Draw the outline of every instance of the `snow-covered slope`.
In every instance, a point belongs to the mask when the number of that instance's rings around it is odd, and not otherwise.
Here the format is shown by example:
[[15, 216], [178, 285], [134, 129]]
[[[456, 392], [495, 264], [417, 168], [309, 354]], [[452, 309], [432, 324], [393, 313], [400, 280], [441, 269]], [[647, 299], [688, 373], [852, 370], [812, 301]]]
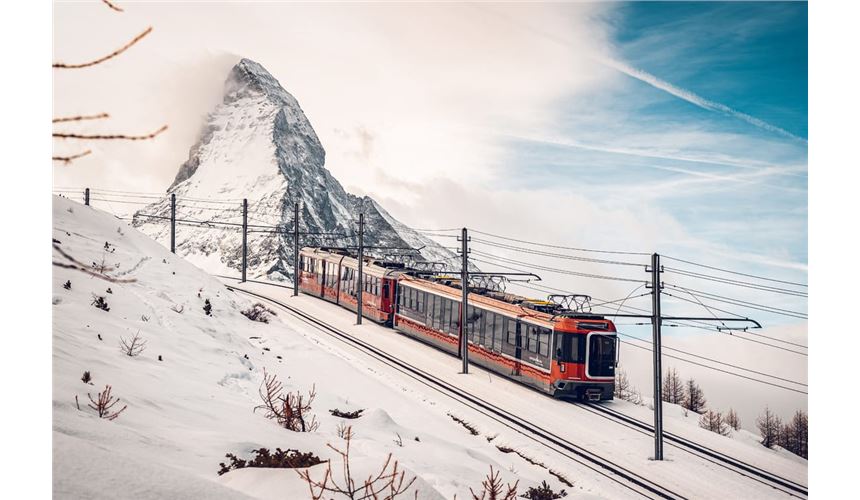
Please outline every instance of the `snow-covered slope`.
[[[466, 497], [493, 465], [506, 481], [519, 479], [521, 488], [546, 480], [559, 487], [545, 470], [499, 450], [485, 438], [471, 436], [445, 413], [465, 410], [428, 397], [334, 346], [322, 343], [302, 327], [290, 327], [277, 316], [269, 325], [250, 321], [239, 312], [251, 304], [202, 271], [117, 218], [59, 197], [53, 200], [54, 271], [53, 276], [53, 485], [55, 498], [107, 499], [126, 498], [307, 498], [307, 487], [292, 469], [242, 469], [219, 477], [216, 473], [227, 452], [249, 459], [252, 450], [261, 447], [311, 451], [325, 459], [338, 457], [326, 444], [343, 446], [336, 429], [343, 422], [354, 424], [353, 465], [358, 472], [378, 470], [389, 452], [409, 474], [418, 476], [414, 486], [422, 499]], [[279, 376], [287, 391], [317, 389], [313, 410], [321, 424], [318, 432], [302, 433], [285, 430], [252, 409], [260, 403], [258, 392], [264, 369]], [[115, 420], [100, 419], [87, 405], [108, 383], [126, 410]], [[148, 343], [137, 358], [120, 353], [119, 341], [139, 333]], [[342, 410], [367, 409], [360, 419], [345, 421], [328, 414], [334, 407]], [[72, 267], [92, 264], [105, 268], [112, 283]], [[106, 298], [108, 312], [92, 305], [95, 295]], [[212, 303], [212, 316], [203, 313], [206, 299]], [[84, 371], [91, 372], [91, 385], [80, 380]], [[587, 481], [576, 485], [587, 490]]]
[[[268, 71], [254, 61], [242, 59], [231, 71], [226, 81], [223, 102], [210, 113], [199, 140], [190, 150], [189, 158], [181, 167], [169, 191], [179, 199], [178, 218], [236, 223], [242, 220], [237, 209], [241, 199], [247, 198], [250, 206], [250, 224], [275, 225], [287, 230], [292, 227], [293, 203], [301, 201], [300, 228], [311, 233], [328, 232], [355, 235], [357, 215], [364, 211], [367, 222], [365, 242], [367, 246], [420, 247], [423, 258], [433, 261], [455, 260], [449, 251], [397, 221], [369, 197], [349, 195], [325, 167], [325, 152], [313, 128], [297, 102]], [[241, 233], [237, 230], [182, 226], [177, 235], [177, 250], [181, 255], [213, 272], [239, 268], [241, 264]], [[252, 276], [268, 276], [275, 279], [291, 278], [292, 272], [292, 234], [253, 233], [249, 243], [249, 268]], [[135, 222], [141, 230], [162, 241], [169, 239], [169, 229], [163, 220], [138, 216]], [[169, 215], [169, 201], [162, 200], [143, 209], [140, 213], [165, 217]], [[305, 242], [338, 246], [355, 243], [355, 239], [309, 239]], [[234, 205], [204, 203], [213, 200], [234, 200]]]

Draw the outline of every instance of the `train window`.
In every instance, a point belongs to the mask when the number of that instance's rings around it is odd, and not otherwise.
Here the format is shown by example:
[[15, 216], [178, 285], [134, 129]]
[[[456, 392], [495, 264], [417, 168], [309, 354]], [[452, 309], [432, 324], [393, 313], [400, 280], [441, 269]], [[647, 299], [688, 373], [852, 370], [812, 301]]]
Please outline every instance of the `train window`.
[[444, 301], [444, 305], [445, 309], [443, 313], [444, 328], [447, 333], [457, 333], [456, 326], [455, 310], [456, 304], [451, 300], [446, 298]]
[[425, 311], [424, 305], [425, 303], [425, 293], [421, 291], [416, 291], [416, 309], [418, 312], [423, 314]]
[[493, 343], [493, 338], [495, 326], [497, 315], [494, 313], [487, 313], [485, 323], [484, 333], [484, 337], [482, 340], [482, 344], [487, 347], [491, 347]]
[[539, 334], [539, 349], [538, 351], [541, 356], [548, 357], [549, 355], [549, 342], [551, 330], [543, 328], [541, 328]]
[[438, 330], [442, 330], [443, 320], [443, 314], [442, 316], [443, 308], [443, 304], [444, 298], [436, 296], [434, 300], [433, 317], [433, 321], [432, 325], [434, 329]]
[[494, 331], [493, 342], [492, 346], [493, 350], [497, 352], [501, 352], [502, 350], [503, 337], [505, 333], [504, 326], [504, 321], [507, 319], [502, 316], [497, 316], [494, 325]]
[[534, 353], [538, 352], [538, 327], [532, 326], [530, 325], [528, 328], [528, 351]]
[[506, 342], [511, 345], [516, 345], [516, 330], [517, 324], [516, 320], [508, 319], [506, 322]]
[[433, 321], [433, 307], [435, 295], [427, 293], [426, 296], [426, 319], [425, 324], [432, 327]]

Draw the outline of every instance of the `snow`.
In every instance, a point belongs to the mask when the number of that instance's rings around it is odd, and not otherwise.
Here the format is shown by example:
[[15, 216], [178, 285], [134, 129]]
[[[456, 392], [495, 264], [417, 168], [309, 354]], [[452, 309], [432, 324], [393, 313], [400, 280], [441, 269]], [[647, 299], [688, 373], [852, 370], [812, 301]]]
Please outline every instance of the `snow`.
[[[113, 216], [62, 198], [53, 198], [53, 236], [61, 250], [81, 262], [102, 261], [117, 269], [112, 274], [135, 268], [124, 277], [137, 279], [132, 283], [110, 283], [73, 269], [53, 267], [53, 485], [58, 498], [112, 498], [129, 496], [145, 498], [303, 498], [307, 491], [294, 470], [240, 470], [218, 477], [219, 465], [228, 451], [246, 459], [258, 447], [310, 450], [324, 459], [339, 457], [325, 445], [343, 446], [336, 429], [343, 420], [330, 415], [328, 409], [366, 409], [365, 415], [352, 421], [356, 435], [351, 448], [356, 471], [378, 469], [389, 452], [409, 474], [419, 476], [414, 486], [422, 499], [466, 497], [469, 487], [478, 487], [492, 464], [507, 481], [520, 480], [521, 487], [546, 481], [560, 487], [544, 470], [501, 452], [482, 436], [471, 436], [445, 413], [460, 410], [451, 403], [411, 388], [354, 353], [315, 337], [304, 325], [288, 325], [282, 312], [269, 324], [253, 322], [239, 313], [253, 302], [228, 291], [223, 284]], [[283, 381], [286, 390], [304, 391], [316, 386], [317, 398], [312, 408], [322, 425], [316, 433], [296, 433], [281, 428], [254, 411], [264, 367]], [[86, 405], [106, 383], [128, 408], [114, 421], [99, 419]], [[139, 331], [148, 343], [140, 357], [128, 357], [119, 351], [118, 341]], [[106, 297], [111, 311], [103, 311], [90, 305], [94, 293]], [[202, 303], [207, 297], [213, 305], [213, 316], [205, 316]], [[84, 370], [91, 371], [93, 386], [80, 381]], [[65, 263], [64, 257], [55, 249], [53, 261]], [[170, 308], [184, 306], [181, 315]], [[107, 241], [115, 251], [103, 250]], [[61, 286], [69, 279], [71, 291]], [[75, 396], [80, 400], [81, 410], [76, 409]], [[402, 447], [394, 442], [400, 434]], [[318, 465], [312, 474], [322, 474]]]
[[[242, 469], [218, 476], [216, 472], [228, 451], [246, 459], [258, 447], [312, 451], [339, 469], [339, 456], [326, 445], [344, 446], [336, 431], [339, 423], [352, 424], [355, 432], [351, 453], [354, 469], [362, 474], [378, 470], [390, 452], [415, 483], [420, 499], [469, 497], [469, 488], [478, 487], [492, 464], [506, 482], [520, 481], [520, 492], [545, 480], [556, 490], [565, 488], [572, 498], [629, 498], [634, 493], [360, 351], [314, 329], [280, 309], [270, 325], [251, 321], [239, 313], [253, 302], [113, 216], [62, 198], [53, 198], [53, 235], [60, 249], [81, 262], [104, 261], [115, 269], [108, 274], [137, 280], [131, 283], [110, 283], [75, 270], [53, 267], [53, 483], [55, 496], [63, 498], [307, 498], [307, 486], [292, 469]], [[786, 495], [667, 445], [665, 462], [652, 462], [652, 437], [611, 422], [576, 405], [555, 400], [473, 366], [469, 375], [459, 374], [459, 360], [368, 321], [356, 327], [354, 314], [309, 296], [290, 297], [292, 290], [247, 282], [240, 287], [278, 298], [442, 379], [691, 498], [772, 498]], [[764, 448], [746, 431], [725, 438], [697, 427], [697, 418], [666, 404], [666, 429], [801, 483], [806, 484], [806, 460]], [[305, 392], [315, 386], [317, 397], [312, 408], [321, 424], [317, 432], [297, 433], [283, 429], [254, 411], [264, 368], [279, 377], [287, 390]], [[99, 419], [85, 404], [109, 383], [127, 409], [114, 421]], [[142, 355], [133, 358], [120, 353], [118, 341], [139, 331], [148, 343]], [[576, 486], [564, 487], [548, 471], [496, 446], [505, 445], [566, 475]], [[648, 408], [617, 400], [612, 407], [649, 422]], [[367, 409], [362, 417], [348, 422], [328, 414], [334, 407], [342, 410]], [[93, 294], [105, 296], [111, 310], [106, 312], [91, 306]], [[481, 435], [473, 436], [447, 414], [452, 414], [474, 425]], [[213, 316], [203, 314], [203, 300], [212, 301]], [[92, 386], [80, 381], [84, 370], [92, 372]], [[311, 469], [313, 478], [322, 475], [324, 464]], [[55, 249], [54, 262], [68, 262]], [[67, 279], [72, 283], [71, 291], [62, 288]], [[105, 252], [105, 241], [116, 250]], [[170, 308], [184, 306], [181, 315]]]

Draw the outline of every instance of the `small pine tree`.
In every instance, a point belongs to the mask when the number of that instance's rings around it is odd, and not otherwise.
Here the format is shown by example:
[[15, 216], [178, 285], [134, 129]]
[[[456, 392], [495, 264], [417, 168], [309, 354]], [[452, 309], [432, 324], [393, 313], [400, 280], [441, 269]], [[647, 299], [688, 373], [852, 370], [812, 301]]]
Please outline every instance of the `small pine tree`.
[[72, 285], [71, 284], [70, 280], [67, 280], [63, 285], [64, 289], [69, 290], [70, 290]]
[[703, 413], [706, 404], [706, 400], [703, 391], [693, 378], [690, 378], [685, 385], [686, 393], [681, 405], [688, 410], [697, 413]]
[[211, 316], [212, 311], [212, 307], [211, 302], [207, 299], [206, 299], [203, 307], [204, 311], [207, 316]]
[[664, 377], [662, 388], [662, 401], [675, 404], [682, 404], [686, 396], [686, 387], [676, 369], [673, 367], [669, 369]]
[[731, 408], [730, 408], [725, 418], [726, 424], [735, 430], [740, 430], [741, 425], [740, 420], [736, 412]]
[[769, 448], [772, 448], [778, 444], [780, 439], [782, 424], [778, 416], [777, 416], [766, 407], [763, 414], [759, 416], [756, 423], [762, 439], [761, 444]]

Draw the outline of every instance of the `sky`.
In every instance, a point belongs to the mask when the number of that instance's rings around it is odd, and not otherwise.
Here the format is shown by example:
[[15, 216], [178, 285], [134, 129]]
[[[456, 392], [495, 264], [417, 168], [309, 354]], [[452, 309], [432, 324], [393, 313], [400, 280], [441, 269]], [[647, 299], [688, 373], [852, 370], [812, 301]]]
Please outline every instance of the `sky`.
[[[112, 51], [151, 25], [153, 32], [123, 55], [93, 68], [53, 72], [54, 116], [110, 112], [111, 119], [75, 124], [76, 131], [147, 133], [167, 123], [169, 130], [151, 142], [86, 144], [54, 141], [56, 155], [92, 148], [93, 154], [68, 165], [54, 165], [54, 186], [164, 192], [198, 136], [205, 114], [219, 102], [225, 75], [240, 56], [261, 62], [298, 100], [327, 150], [327, 166], [351, 193], [370, 195], [402, 222], [420, 228], [470, 228], [518, 239], [570, 247], [659, 254], [793, 283], [807, 283], [807, 3], [684, 2], [509, 4], [325, 4], [169, 2], [120, 4], [126, 11], [118, 14], [97, 1], [54, 3], [54, 61], [80, 62]], [[681, 327], [665, 327], [663, 345], [798, 382], [807, 382], [806, 348], [807, 333], [805, 297], [715, 282], [666, 270], [664, 313], [688, 316], [726, 315], [714, 307], [754, 318], [765, 326], [759, 333], [779, 340]], [[716, 410], [735, 406], [748, 429], [765, 403], [785, 417], [807, 405], [807, 396], [666, 357], [663, 363], [697, 379]], [[474, 233], [473, 250], [489, 254], [481, 268], [502, 270], [497, 257], [565, 270], [633, 280], [646, 280], [647, 255], [611, 256], [637, 266], [563, 260], [500, 248]], [[650, 299], [638, 283], [540, 271], [543, 286], [584, 293], [606, 301], [630, 297], [625, 305], [648, 309]], [[650, 394], [650, 353], [625, 343], [621, 364], [644, 394]], [[807, 288], [761, 281], [666, 259], [664, 266], [803, 291]], [[802, 313], [795, 318], [717, 301], [715, 295]], [[648, 339], [650, 326], [619, 317], [619, 331]], [[677, 356], [784, 385], [780, 381], [673, 352]], [[702, 306], [684, 288], [710, 293]], [[511, 284], [512, 290], [537, 296], [544, 293]], [[607, 257], [603, 254], [554, 250], [563, 254]], [[781, 347], [763, 346], [742, 336]]]

